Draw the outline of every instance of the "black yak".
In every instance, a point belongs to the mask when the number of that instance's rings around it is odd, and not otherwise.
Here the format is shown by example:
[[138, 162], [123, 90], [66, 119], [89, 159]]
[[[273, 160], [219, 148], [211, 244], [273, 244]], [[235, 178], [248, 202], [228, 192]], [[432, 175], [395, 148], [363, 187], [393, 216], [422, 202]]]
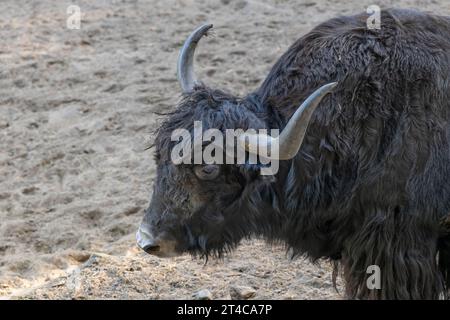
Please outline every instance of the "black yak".
[[[261, 237], [272, 243], [284, 243], [296, 255], [304, 255], [313, 260], [328, 258], [342, 274], [347, 298], [378, 299], [433, 299], [445, 297], [450, 281], [450, 235], [445, 223], [450, 211], [450, 18], [408, 10], [389, 9], [381, 12], [381, 29], [368, 29], [365, 14], [335, 18], [321, 24], [295, 42], [273, 67], [258, 90], [242, 98], [209, 87], [196, 80], [193, 70], [193, 57], [196, 44], [211, 26], [202, 26], [188, 37], [179, 57], [178, 74], [184, 94], [179, 104], [158, 129], [155, 144], [157, 175], [152, 200], [137, 234], [139, 246], [148, 253], [163, 257], [187, 253], [203, 256], [220, 256], [236, 247], [243, 238]], [[280, 129], [279, 171], [273, 176], [260, 174], [261, 164], [174, 164], [171, 160], [171, 151], [176, 143], [170, 136], [175, 129], [184, 128], [192, 132], [194, 121], [201, 121], [204, 129]], [[380, 288], [367, 286], [368, 268], [374, 265], [380, 269]], [[295, 112], [304, 100], [302, 113]]]

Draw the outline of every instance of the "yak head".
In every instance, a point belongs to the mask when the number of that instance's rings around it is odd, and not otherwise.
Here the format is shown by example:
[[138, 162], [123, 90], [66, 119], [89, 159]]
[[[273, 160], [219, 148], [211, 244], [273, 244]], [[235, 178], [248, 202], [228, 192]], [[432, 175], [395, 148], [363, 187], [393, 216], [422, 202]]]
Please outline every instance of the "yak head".
[[[262, 174], [262, 170], [274, 162], [292, 159], [297, 153], [303, 140], [311, 115], [323, 97], [334, 88], [335, 83], [325, 85], [313, 93], [298, 109], [287, 123], [279, 125], [284, 129], [276, 137], [265, 132], [276, 120], [252, 99], [240, 99], [218, 90], [212, 90], [197, 81], [193, 70], [194, 50], [201, 37], [207, 34], [212, 25], [202, 25], [189, 36], [180, 52], [177, 69], [179, 82], [183, 91], [183, 98], [180, 103], [159, 128], [155, 140], [155, 156], [157, 172], [151, 203], [137, 232], [137, 242], [139, 247], [148, 253], [161, 257], [175, 256], [186, 252], [203, 255], [220, 254], [234, 248], [242, 238], [258, 234], [258, 229], [271, 227], [261, 225], [259, 215], [263, 214], [262, 199], [258, 198], [262, 188], [272, 183], [276, 174]], [[238, 161], [239, 149], [244, 156], [243, 161]], [[196, 150], [201, 156], [196, 160]], [[209, 155], [209, 161], [205, 160], [205, 155]], [[256, 161], [248, 161], [253, 156]], [[196, 140], [199, 135], [203, 138]]]

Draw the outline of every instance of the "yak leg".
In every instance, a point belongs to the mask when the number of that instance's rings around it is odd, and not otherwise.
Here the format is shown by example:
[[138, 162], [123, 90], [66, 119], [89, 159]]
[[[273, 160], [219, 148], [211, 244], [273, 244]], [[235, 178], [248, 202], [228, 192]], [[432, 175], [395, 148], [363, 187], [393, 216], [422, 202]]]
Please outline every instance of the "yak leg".
[[418, 220], [418, 216], [405, 213], [401, 214], [397, 212], [391, 215], [381, 214], [376, 214], [360, 228], [344, 249], [341, 262], [346, 289], [347, 298], [358, 299], [437, 299], [443, 296], [445, 286], [436, 261], [438, 230]]

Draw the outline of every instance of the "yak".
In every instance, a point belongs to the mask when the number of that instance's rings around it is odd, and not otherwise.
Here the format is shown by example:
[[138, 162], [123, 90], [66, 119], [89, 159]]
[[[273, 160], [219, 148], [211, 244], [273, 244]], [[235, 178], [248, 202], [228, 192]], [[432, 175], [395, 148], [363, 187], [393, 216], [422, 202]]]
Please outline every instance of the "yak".
[[[203, 257], [220, 257], [237, 247], [244, 238], [259, 237], [270, 243], [283, 243], [294, 256], [304, 256], [314, 261], [325, 259], [334, 265], [333, 279], [340, 274], [345, 285], [345, 297], [351, 299], [439, 299], [447, 297], [450, 280], [450, 86], [450, 17], [403, 9], [386, 9], [381, 12], [380, 29], [368, 28], [366, 13], [334, 18], [319, 25], [296, 41], [277, 61], [259, 88], [244, 97], [237, 97], [225, 91], [212, 88], [197, 80], [194, 71], [194, 52], [199, 41], [213, 25], [203, 25], [190, 34], [180, 52], [177, 70], [183, 94], [176, 108], [168, 114], [156, 132], [154, 149], [157, 171], [153, 194], [137, 233], [138, 246], [148, 253], [160, 257], [169, 257], [186, 253]], [[173, 131], [182, 127], [192, 134], [194, 121], [201, 121], [202, 129], [280, 129], [279, 137], [265, 136], [267, 144], [277, 144], [280, 152], [273, 158], [279, 161], [279, 171], [272, 175], [261, 175], [262, 163], [220, 164], [211, 163], [189, 164], [173, 164], [171, 152], [177, 142], [170, 137]], [[379, 286], [368, 286], [370, 266], [379, 267]], [[258, 153], [260, 138], [245, 142], [247, 155]]]

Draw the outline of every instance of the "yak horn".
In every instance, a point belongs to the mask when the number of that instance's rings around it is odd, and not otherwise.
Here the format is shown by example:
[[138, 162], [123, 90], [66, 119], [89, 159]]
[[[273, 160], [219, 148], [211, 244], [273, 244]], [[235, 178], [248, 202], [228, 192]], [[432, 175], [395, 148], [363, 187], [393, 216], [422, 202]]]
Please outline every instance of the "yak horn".
[[[256, 154], [263, 157], [275, 160], [285, 160], [292, 159], [298, 152], [303, 142], [308, 125], [312, 115], [324, 96], [330, 92], [337, 85], [337, 81], [325, 85], [319, 88], [306, 99], [296, 111], [290, 119], [278, 138], [274, 138], [268, 135], [257, 134], [247, 135], [243, 135], [239, 138], [239, 142], [248, 152]], [[273, 150], [275, 154], [270, 154]]]
[[193, 90], [197, 82], [194, 71], [194, 55], [197, 44], [202, 36], [206, 36], [208, 31], [214, 26], [211, 24], [204, 24], [191, 33], [185, 42], [179, 54], [177, 66], [177, 77], [183, 92], [188, 92]]

